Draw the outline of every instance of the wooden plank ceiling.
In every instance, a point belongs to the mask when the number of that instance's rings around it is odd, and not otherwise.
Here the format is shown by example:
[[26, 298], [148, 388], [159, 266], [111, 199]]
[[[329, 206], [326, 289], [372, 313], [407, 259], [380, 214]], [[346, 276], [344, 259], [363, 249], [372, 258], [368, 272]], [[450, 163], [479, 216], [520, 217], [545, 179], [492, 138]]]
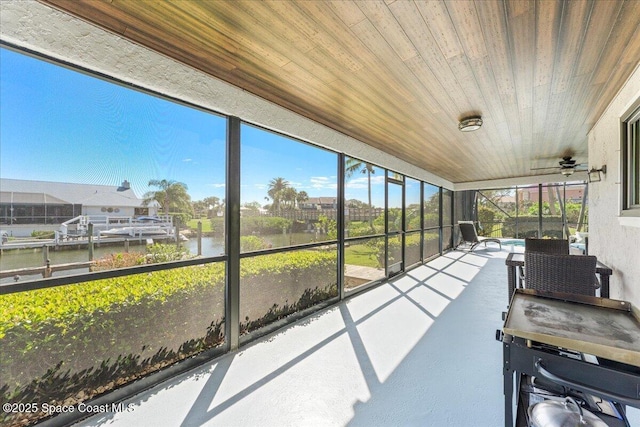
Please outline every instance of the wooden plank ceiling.
[[[530, 168], [556, 165], [562, 155], [571, 154], [580, 162], [587, 162], [587, 133], [640, 61], [640, 0], [555, 1], [551, 0], [351, 1], [246, 1], [42, 0], [42, 1], [230, 83], [456, 183], [540, 174]], [[481, 115], [485, 125], [477, 132], [463, 133], [457, 129], [459, 119], [474, 114]]]

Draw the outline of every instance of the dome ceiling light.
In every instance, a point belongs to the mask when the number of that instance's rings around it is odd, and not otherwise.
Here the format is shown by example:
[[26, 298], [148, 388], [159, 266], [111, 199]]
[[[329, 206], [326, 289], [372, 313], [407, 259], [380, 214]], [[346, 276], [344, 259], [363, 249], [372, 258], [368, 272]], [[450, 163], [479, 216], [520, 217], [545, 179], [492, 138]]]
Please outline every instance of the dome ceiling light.
[[566, 177], [570, 176], [574, 173], [575, 169], [572, 167], [568, 167], [566, 168], [561, 168], [561, 174], [565, 176]]
[[469, 117], [464, 119], [460, 121], [458, 127], [460, 131], [465, 132], [469, 132], [474, 131], [478, 129], [482, 126], [483, 122], [481, 116], [475, 116]]

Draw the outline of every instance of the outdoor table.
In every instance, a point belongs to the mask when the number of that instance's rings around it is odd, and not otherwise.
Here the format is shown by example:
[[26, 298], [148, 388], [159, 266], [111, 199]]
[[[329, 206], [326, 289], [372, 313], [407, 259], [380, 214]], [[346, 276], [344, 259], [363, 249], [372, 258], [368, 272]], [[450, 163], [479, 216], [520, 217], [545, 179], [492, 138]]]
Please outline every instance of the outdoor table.
[[[510, 301], [517, 286], [517, 282], [518, 278], [517, 269], [524, 266], [524, 253], [510, 253], [505, 261], [508, 271], [508, 296]], [[612, 269], [601, 262], [597, 260], [596, 273], [599, 275], [601, 284], [600, 292], [600, 296], [606, 298], [610, 298], [609, 278], [612, 273]]]

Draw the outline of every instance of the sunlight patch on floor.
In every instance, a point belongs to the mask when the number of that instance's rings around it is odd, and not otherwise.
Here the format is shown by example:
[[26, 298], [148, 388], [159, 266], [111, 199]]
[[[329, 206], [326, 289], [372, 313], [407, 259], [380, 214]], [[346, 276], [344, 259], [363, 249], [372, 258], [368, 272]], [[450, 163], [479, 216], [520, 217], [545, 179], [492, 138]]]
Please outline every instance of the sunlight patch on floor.
[[468, 281], [464, 281], [447, 274], [439, 274], [425, 281], [426, 286], [436, 291], [442, 295], [452, 300], [458, 297], [464, 290], [468, 283]]
[[434, 317], [438, 317], [444, 310], [451, 301], [428, 287], [422, 286], [409, 292], [408, 296], [417, 304]]
[[348, 300], [348, 305], [350, 314], [354, 321], [359, 321], [364, 317], [372, 314], [372, 307], [380, 308], [401, 296], [397, 290], [387, 286], [380, 286], [360, 294], [355, 297]]
[[378, 382], [383, 383], [391, 375], [426, 332], [433, 323], [433, 319], [404, 297], [394, 302], [369, 318], [358, 324], [357, 329], [372, 365], [376, 373]]

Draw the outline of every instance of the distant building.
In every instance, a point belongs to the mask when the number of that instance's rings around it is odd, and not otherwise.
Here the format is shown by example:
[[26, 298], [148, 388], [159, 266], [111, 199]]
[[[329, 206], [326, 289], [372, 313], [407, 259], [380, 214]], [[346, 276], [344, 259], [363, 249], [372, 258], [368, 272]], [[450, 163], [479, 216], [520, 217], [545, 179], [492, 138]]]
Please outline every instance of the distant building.
[[157, 215], [158, 205], [154, 203], [147, 207], [143, 206], [143, 201], [134, 192], [126, 180], [119, 186], [98, 185], [10, 179], [0, 178], [0, 223], [3, 229], [28, 225], [43, 225], [47, 224], [58, 225], [80, 215], [133, 217], [144, 215]]
[[[575, 203], [581, 203], [584, 197], [584, 191], [586, 187], [583, 185], [574, 185], [572, 186], [566, 186], [565, 188], [559, 187], [543, 187], [542, 196], [542, 201], [547, 203], [550, 201], [549, 190], [554, 192], [555, 199], [564, 197], [566, 202]], [[539, 199], [539, 190], [537, 186], [535, 187], [529, 187], [521, 188], [518, 190], [519, 202], [530, 202], [537, 203]]]
[[337, 209], [337, 199], [334, 197], [310, 197], [305, 201], [299, 204], [300, 209], [315, 209], [319, 210], [330, 209]]

